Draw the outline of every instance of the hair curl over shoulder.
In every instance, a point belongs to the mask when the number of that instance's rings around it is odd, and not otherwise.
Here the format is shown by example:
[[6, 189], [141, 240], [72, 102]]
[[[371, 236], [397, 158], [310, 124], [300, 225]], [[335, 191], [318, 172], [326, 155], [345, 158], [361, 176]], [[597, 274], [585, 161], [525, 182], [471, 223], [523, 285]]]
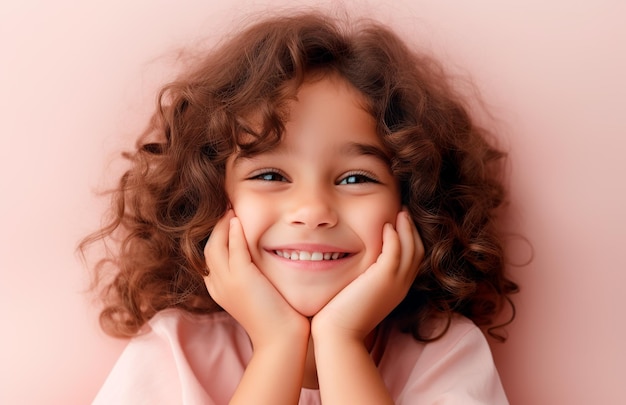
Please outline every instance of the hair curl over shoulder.
[[[196, 67], [162, 89], [157, 108], [148, 130], [139, 140], [135, 151], [126, 155], [131, 164], [114, 191], [112, 217], [108, 225], [82, 242], [81, 249], [98, 240], [114, 241], [115, 251], [96, 266], [96, 284], [102, 284], [106, 305], [101, 314], [101, 325], [110, 335], [132, 336], [158, 311], [175, 306], [197, 314], [221, 310], [206, 291], [202, 277], [207, 273], [202, 250], [216, 222], [230, 206], [224, 187], [226, 160], [235, 151], [254, 155], [279, 143], [284, 127], [281, 107], [294, 96], [305, 78], [322, 73], [338, 75], [365, 96], [379, 134], [392, 155], [392, 170], [401, 184], [401, 197], [419, 230], [426, 251], [418, 276], [404, 301], [388, 316], [419, 339], [429, 339], [419, 327], [432, 317], [460, 313], [481, 326], [493, 327], [494, 318], [506, 303], [514, 307], [508, 296], [519, 288], [504, 275], [504, 252], [495, 224], [497, 209], [503, 204], [505, 192], [500, 178], [504, 155], [487, 141], [488, 134], [474, 123], [439, 65], [428, 57], [410, 50], [391, 30], [370, 20], [348, 25], [322, 14], [307, 13], [270, 18], [247, 28], [205, 56]], [[262, 127], [251, 129], [245, 118], [253, 114]]]

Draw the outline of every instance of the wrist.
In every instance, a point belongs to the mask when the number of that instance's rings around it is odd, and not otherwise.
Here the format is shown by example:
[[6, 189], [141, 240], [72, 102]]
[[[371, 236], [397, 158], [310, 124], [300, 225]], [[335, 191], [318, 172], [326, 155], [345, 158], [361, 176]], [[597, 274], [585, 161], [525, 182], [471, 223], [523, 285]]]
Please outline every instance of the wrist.
[[336, 325], [313, 318], [310, 331], [311, 337], [314, 342], [316, 347], [321, 344], [354, 345], [364, 345], [364, 338], [366, 334], [359, 331]]
[[309, 340], [311, 327], [308, 319], [301, 317], [294, 317], [293, 319], [283, 320], [277, 325], [273, 325], [268, 331], [269, 333], [259, 336], [250, 336], [253, 345], [254, 351], [267, 348], [285, 348], [290, 347], [297, 350], [302, 348], [306, 349]]

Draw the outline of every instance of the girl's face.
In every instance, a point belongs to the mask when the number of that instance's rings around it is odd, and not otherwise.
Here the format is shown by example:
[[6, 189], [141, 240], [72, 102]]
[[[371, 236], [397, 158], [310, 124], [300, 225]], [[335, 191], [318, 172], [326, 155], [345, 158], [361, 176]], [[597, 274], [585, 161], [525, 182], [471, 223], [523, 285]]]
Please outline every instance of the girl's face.
[[289, 105], [289, 117], [282, 142], [274, 149], [249, 158], [231, 156], [226, 169], [226, 188], [234, 211], [241, 221], [252, 260], [292, 307], [305, 316], [313, 316], [340, 291], [376, 261], [381, 251], [383, 225], [388, 222], [394, 224], [400, 205], [398, 185], [383, 154], [383, 148], [375, 129], [375, 120], [364, 109], [361, 95], [341, 79], [331, 77], [302, 85], [296, 100]]

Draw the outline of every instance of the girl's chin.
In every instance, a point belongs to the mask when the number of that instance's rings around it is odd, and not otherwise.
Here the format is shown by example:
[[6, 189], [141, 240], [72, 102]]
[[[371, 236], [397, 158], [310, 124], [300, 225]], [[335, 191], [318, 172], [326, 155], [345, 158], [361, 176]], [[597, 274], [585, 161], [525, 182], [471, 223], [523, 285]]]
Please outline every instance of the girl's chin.
[[313, 303], [309, 301], [310, 302], [303, 302], [300, 300], [296, 301], [292, 300], [288, 300], [288, 303], [299, 313], [303, 316], [310, 318], [314, 317], [328, 302], [328, 300], [321, 302], [317, 302]]

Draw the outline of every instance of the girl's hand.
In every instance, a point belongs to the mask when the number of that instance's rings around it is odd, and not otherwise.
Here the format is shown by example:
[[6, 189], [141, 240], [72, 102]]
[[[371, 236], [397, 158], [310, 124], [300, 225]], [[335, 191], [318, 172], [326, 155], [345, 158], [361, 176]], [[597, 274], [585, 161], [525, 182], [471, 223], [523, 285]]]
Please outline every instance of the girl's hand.
[[253, 354], [229, 404], [292, 404], [297, 402], [300, 392], [309, 337], [310, 327], [309, 321], [294, 310], [252, 262], [240, 221], [236, 218], [231, 210], [217, 223], [206, 245], [204, 252], [209, 274], [205, 279], [206, 286], [213, 299], [241, 324], [250, 337], [253, 347]]
[[255, 350], [263, 346], [284, 343], [287, 338], [293, 343], [294, 336], [308, 341], [310, 322], [294, 310], [284, 299], [269, 281], [252, 262], [240, 221], [230, 209], [227, 214], [218, 221], [204, 249], [205, 259], [210, 274], [205, 278], [206, 286], [212, 298], [242, 325], [250, 337]]
[[406, 211], [402, 211], [397, 215], [396, 229], [388, 222], [383, 228], [383, 242], [382, 251], [375, 263], [342, 290], [312, 319], [312, 333], [315, 341], [316, 335], [346, 337], [353, 341], [362, 341], [402, 300], [406, 295], [417, 274], [418, 269], [424, 255], [424, 248], [418, 233], [411, 219]]
[[382, 252], [373, 264], [335, 296], [312, 320], [311, 333], [313, 340], [321, 398], [323, 403], [360, 403], [393, 404], [393, 400], [365, 344], [365, 338], [400, 302], [404, 298], [415, 278], [424, 253], [422, 242], [408, 214], [402, 210], [397, 216], [396, 229], [388, 222], [383, 228], [383, 241]]

